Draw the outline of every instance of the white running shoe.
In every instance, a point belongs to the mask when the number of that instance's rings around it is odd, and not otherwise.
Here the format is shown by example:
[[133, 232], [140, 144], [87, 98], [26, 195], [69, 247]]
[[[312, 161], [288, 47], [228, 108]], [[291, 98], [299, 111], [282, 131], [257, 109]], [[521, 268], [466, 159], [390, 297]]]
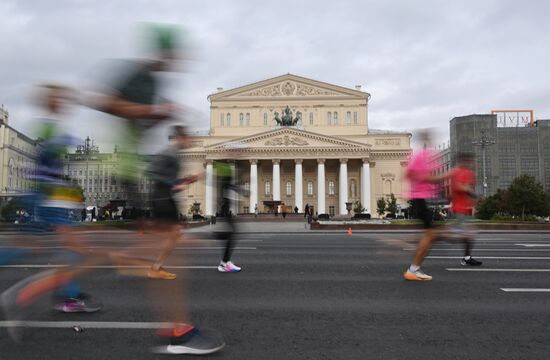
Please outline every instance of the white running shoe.
[[241, 268], [233, 264], [231, 261], [225, 262], [221, 261], [218, 267], [218, 271], [220, 272], [227, 273], [236, 273], [241, 271]]
[[421, 270], [419, 269], [414, 272], [411, 272], [409, 268], [404, 274], [404, 278], [407, 280], [412, 281], [427, 281], [432, 280], [432, 277], [426, 274]]

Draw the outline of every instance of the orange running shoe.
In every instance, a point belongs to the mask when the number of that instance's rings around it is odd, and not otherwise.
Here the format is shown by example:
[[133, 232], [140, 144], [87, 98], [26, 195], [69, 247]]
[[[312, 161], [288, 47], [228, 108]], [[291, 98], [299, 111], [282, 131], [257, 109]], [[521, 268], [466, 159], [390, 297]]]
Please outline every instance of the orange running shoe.
[[168, 272], [162, 268], [158, 270], [150, 269], [147, 274], [148, 278], [153, 279], [159, 279], [172, 280], [176, 278], [176, 274]]

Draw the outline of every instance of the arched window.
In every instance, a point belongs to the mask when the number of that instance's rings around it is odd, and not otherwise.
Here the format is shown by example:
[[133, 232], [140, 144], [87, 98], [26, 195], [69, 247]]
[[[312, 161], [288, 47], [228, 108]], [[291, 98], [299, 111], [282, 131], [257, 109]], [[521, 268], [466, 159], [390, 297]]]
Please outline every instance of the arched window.
[[313, 183], [312, 181], [308, 181], [307, 186], [307, 194], [309, 195], [313, 195]]
[[329, 195], [335, 195], [335, 185], [334, 181], [329, 181], [328, 186], [328, 191]]
[[224, 115], [222, 112], [220, 115], [220, 119], [219, 126], [222, 127], [224, 126]]
[[357, 125], [358, 123], [358, 114], [359, 113], [355, 112], [354, 111], [353, 120], [354, 125]]
[[338, 112], [334, 112], [333, 117], [333, 123], [334, 125], [338, 125]]
[[391, 180], [386, 180], [384, 183], [384, 194], [386, 195], [390, 195], [392, 192], [392, 184]]
[[330, 125], [328, 126], [332, 125], [332, 114], [331, 112], [327, 112], [327, 125]]
[[346, 125], [351, 125], [351, 113], [349, 110], [346, 114]]
[[268, 124], [268, 117], [267, 113], [264, 113], [263, 120], [264, 118], [263, 122], [264, 120], [264, 126], [267, 126]]
[[314, 121], [313, 114], [311, 111], [309, 114], [309, 125], [313, 125], [313, 119]]
[[240, 113], [239, 116], [239, 126], [242, 126], [240, 127], [244, 126], [244, 117], [243, 113]]
[[229, 128], [231, 125], [231, 115], [232, 114], [228, 113], [226, 115], [226, 124]]
[[265, 184], [265, 195], [270, 195], [271, 193], [271, 185], [269, 181], [266, 181]]
[[350, 192], [351, 198], [355, 198], [356, 196], [356, 182], [353, 178], [350, 182]]
[[286, 184], [286, 195], [292, 195], [292, 184], [289, 180]]
[[250, 126], [250, 113], [246, 113], [246, 126]]

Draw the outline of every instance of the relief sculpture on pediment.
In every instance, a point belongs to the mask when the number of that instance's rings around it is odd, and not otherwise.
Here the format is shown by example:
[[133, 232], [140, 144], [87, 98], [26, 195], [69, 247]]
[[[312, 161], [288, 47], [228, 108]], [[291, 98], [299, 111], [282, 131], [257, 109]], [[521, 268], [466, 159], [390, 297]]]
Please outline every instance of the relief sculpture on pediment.
[[389, 146], [397, 146], [401, 145], [401, 140], [398, 138], [388, 138], [386, 139], [376, 139], [375, 143], [376, 145]]
[[301, 84], [298, 84], [296, 94], [300, 96], [306, 96], [327, 95], [332, 95], [330, 96], [338, 95], [337, 93], [319, 88], [305, 85]]
[[288, 135], [284, 135], [283, 137], [274, 138], [267, 141], [265, 143], [266, 146], [291, 146], [289, 145], [301, 146], [308, 145], [307, 141], [298, 137], [292, 137]]

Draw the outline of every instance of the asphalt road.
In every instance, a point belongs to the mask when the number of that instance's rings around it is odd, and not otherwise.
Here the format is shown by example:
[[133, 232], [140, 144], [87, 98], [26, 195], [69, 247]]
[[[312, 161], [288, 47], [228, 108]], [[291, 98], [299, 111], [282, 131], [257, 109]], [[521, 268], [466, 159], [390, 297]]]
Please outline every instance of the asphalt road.
[[[220, 274], [215, 269], [221, 253], [221, 244], [207, 235], [194, 234], [200, 239], [188, 244], [181, 244], [168, 265], [194, 267], [171, 269], [178, 273], [178, 281], [187, 280], [186, 295], [190, 317], [197, 325], [216, 329], [224, 335], [227, 345], [221, 352], [204, 358], [223, 359], [550, 359], [550, 353], [550, 233], [484, 233], [479, 235], [474, 254], [485, 263], [481, 268], [463, 269], [458, 262], [462, 251], [460, 244], [438, 243], [422, 268], [435, 278], [432, 282], [412, 283], [403, 281], [402, 274], [409, 264], [419, 233], [354, 233], [351, 237], [344, 233], [311, 233], [296, 234], [242, 234], [233, 261], [244, 268], [240, 274]], [[140, 326], [155, 327], [153, 323], [171, 320], [155, 316], [153, 310], [169, 302], [176, 286], [170, 281], [154, 281], [139, 277], [123, 276], [111, 269], [102, 269], [84, 278], [84, 290], [102, 299], [105, 306], [101, 312], [93, 314], [57, 314], [48, 309], [48, 302], [39, 303], [26, 319], [42, 326], [26, 329], [24, 343], [16, 344], [8, 338], [4, 329], [0, 329], [0, 359], [164, 359], [169, 356], [151, 354], [148, 349], [157, 344], [152, 329], [135, 329]], [[44, 269], [35, 267], [63, 263], [54, 256], [56, 243], [53, 237], [45, 235], [35, 242], [41, 253], [22, 259], [10, 267], [0, 267], [0, 289], [5, 289], [16, 281]], [[118, 247], [122, 244], [132, 244], [139, 235], [127, 232], [121, 233], [100, 232], [87, 234], [90, 247]], [[0, 235], [0, 245], [5, 246], [14, 236], [6, 232]], [[71, 324], [83, 326], [83, 332], [72, 331]]]

